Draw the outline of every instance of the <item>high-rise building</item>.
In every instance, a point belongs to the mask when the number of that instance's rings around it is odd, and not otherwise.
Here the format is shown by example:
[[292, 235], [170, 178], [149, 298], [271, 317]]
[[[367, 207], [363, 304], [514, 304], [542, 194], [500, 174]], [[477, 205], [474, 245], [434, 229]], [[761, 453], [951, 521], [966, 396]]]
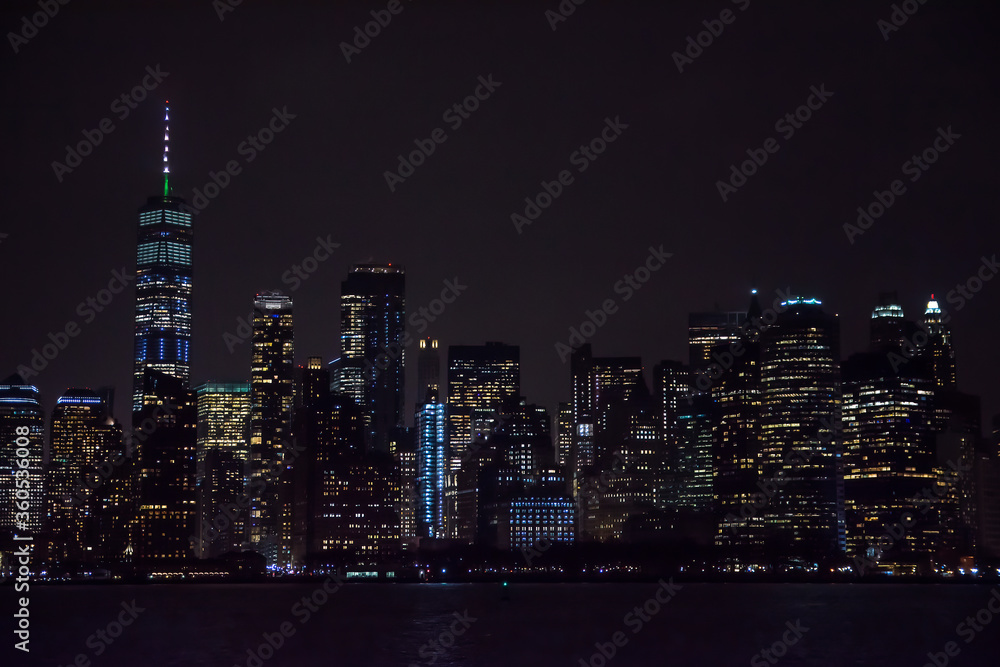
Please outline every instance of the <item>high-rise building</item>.
[[418, 528], [418, 518], [420, 499], [418, 479], [418, 460], [417, 431], [416, 427], [399, 427], [393, 431], [390, 441], [390, 452], [396, 467], [399, 491], [397, 512], [399, 516], [401, 546], [405, 549], [414, 548], [420, 535]]
[[670, 494], [670, 504], [703, 512], [713, 508], [713, 426], [715, 422], [714, 405], [709, 395], [700, 395], [693, 398], [692, 403], [682, 402], [676, 419], [677, 439], [675, 454], [670, 479], [674, 486]]
[[447, 408], [445, 403], [439, 399], [437, 389], [428, 389], [424, 402], [418, 406], [416, 415], [417, 445], [417, 471], [416, 486], [418, 497], [417, 522], [417, 532], [420, 537], [446, 537], [445, 486], [449, 467], [448, 454], [448, 439], [446, 418]]
[[405, 373], [405, 351], [403, 344], [405, 325], [405, 273], [401, 266], [364, 264], [353, 266], [341, 287], [341, 370], [335, 377], [339, 390], [351, 394], [365, 411], [369, 448], [388, 453], [389, 434], [395, 427], [403, 425]]
[[580, 441], [575, 464], [577, 471], [590, 464], [602, 470], [610, 467], [615, 452], [622, 446], [628, 427], [628, 410], [625, 405], [638, 387], [646, 387], [641, 359], [637, 357], [592, 357], [589, 344], [584, 344], [575, 352], [571, 360], [574, 390], [574, 416]]
[[295, 564], [304, 563], [308, 566], [319, 562], [342, 565], [377, 564], [400, 550], [400, 518], [397, 510], [399, 493], [393, 462], [389, 455], [365, 449], [365, 427], [363, 409], [345, 394], [332, 393], [302, 410], [296, 416], [295, 443], [303, 451], [293, 470], [295, 482]]
[[171, 195], [169, 185], [169, 107], [166, 108], [163, 163], [164, 189], [162, 196], [150, 197], [139, 211], [138, 239], [136, 269], [133, 405], [133, 412], [139, 411], [144, 403], [142, 396], [143, 374], [147, 368], [182, 380], [187, 385], [190, 377], [191, 298], [192, 286], [192, 218], [190, 207], [180, 198]]
[[739, 340], [746, 321], [746, 313], [739, 311], [731, 312], [702, 312], [689, 314], [688, 336], [689, 350], [689, 364], [692, 376], [691, 389], [697, 392], [704, 392], [704, 380], [699, 384], [698, 379], [713, 361], [713, 352], [720, 346], [726, 346]]
[[295, 396], [296, 408], [305, 407], [320, 400], [330, 393], [331, 375], [329, 369], [324, 367], [321, 356], [309, 356], [304, 366], [299, 366], [297, 375]]
[[197, 412], [195, 393], [188, 389], [184, 380], [157, 371], [146, 369], [142, 388], [143, 406], [134, 416], [134, 442], [138, 442], [138, 506], [131, 536], [130, 552], [138, 562], [151, 565], [182, 561], [192, 556], [192, 535], [196, 528], [197, 506], [195, 475]]
[[233, 383], [209, 382], [197, 387], [196, 484], [198, 502], [197, 537], [196, 554], [200, 557], [217, 557], [228, 552], [237, 551], [244, 543], [248, 510], [244, 497], [248, 486], [250, 391], [249, 383]]
[[653, 394], [659, 406], [661, 418], [661, 431], [666, 446], [671, 447], [677, 436], [676, 419], [681, 402], [688, 400], [690, 392], [690, 369], [679, 361], [665, 360], [654, 366], [653, 377]]
[[427, 338], [420, 339], [417, 360], [417, 401], [423, 401], [427, 395], [427, 391], [432, 388], [437, 390], [439, 398], [443, 401], [445, 388], [441, 381], [441, 358], [438, 339]]
[[112, 485], [103, 483], [94, 489], [86, 482], [85, 475], [91, 475], [94, 470], [114, 472], [113, 462], [125, 453], [122, 429], [110, 415], [107, 403], [95, 392], [88, 389], [69, 389], [58, 399], [51, 418], [49, 453], [46, 470], [48, 504], [48, 524], [52, 539], [50, 558], [57, 562], [76, 561], [96, 561], [105, 555], [102, 546], [102, 530], [119, 524], [120, 517], [114, 516], [119, 505], [107, 497]]
[[488, 342], [484, 345], [449, 345], [448, 358], [448, 398], [449, 440], [454, 453], [464, 450], [473, 437], [476, 421], [494, 421], [506, 399], [520, 396], [520, 378], [519, 347], [498, 342]]
[[44, 414], [39, 401], [39, 393], [36, 387], [24, 383], [20, 376], [15, 374], [0, 383], [0, 473], [0, 534], [11, 532], [18, 536], [35, 535], [41, 531], [45, 514], [45, 493], [43, 467], [45, 432]]
[[936, 386], [943, 389], [954, 389], [956, 385], [956, 378], [955, 355], [951, 340], [951, 332], [947, 324], [950, 318], [943, 313], [933, 294], [925, 309], [923, 327], [928, 339], [923, 348], [924, 356], [930, 359], [933, 367], [933, 373]]
[[248, 539], [253, 549], [266, 557], [269, 566], [286, 567], [291, 559], [291, 508], [287, 494], [288, 476], [282, 474], [290, 454], [294, 391], [294, 375], [293, 304], [291, 298], [275, 292], [266, 292], [256, 295], [254, 307], [250, 393], [250, 487], [252, 491]]
[[[937, 506], [928, 507], [921, 491], [935, 488], [937, 463], [933, 427], [933, 383], [923, 364], [909, 363], [894, 369], [886, 351], [901, 348], [893, 346], [880, 351], [853, 355], [843, 364], [843, 419], [846, 532], [848, 556], [866, 559], [860, 562], [876, 562], [883, 568], [929, 566], [941, 540]], [[905, 533], [888, 545], [884, 541], [886, 531], [905, 515], [912, 517]]]
[[556, 445], [556, 464], [564, 468], [571, 462], [574, 429], [573, 426], [573, 406], [572, 402], [559, 402], [558, 407]]
[[[762, 519], [755, 503], [760, 491], [759, 483], [761, 471], [760, 452], [760, 356], [759, 333], [756, 328], [745, 326], [737, 343], [724, 344], [712, 350], [714, 356], [730, 363], [718, 363], [723, 372], [713, 382], [710, 393], [714, 405], [713, 474], [713, 505], [716, 515], [716, 545], [724, 550], [724, 557], [747, 563], [761, 560], [763, 542]], [[762, 312], [754, 289], [745, 322], [758, 321]]]
[[841, 395], [840, 377], [839, 320], [825, 313], [819, 300], [792, 297], [781, 304], [785, 309], [761, 335], [761, 474], [766, 479], [780, 478], [785, 483], [775, 491], [765, 514], [766, 546], [783, 555], [809, 560], [829, 559], [844, 552], [845, 546], [841, 460], [841, 436], [838, 429]]

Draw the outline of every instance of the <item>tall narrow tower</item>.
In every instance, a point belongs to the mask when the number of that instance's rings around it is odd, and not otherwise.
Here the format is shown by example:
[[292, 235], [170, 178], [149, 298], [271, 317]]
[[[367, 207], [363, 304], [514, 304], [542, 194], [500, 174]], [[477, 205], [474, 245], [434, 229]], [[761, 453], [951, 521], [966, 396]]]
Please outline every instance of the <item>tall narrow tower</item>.
[[250, 398], [250, 487], [251, 503], [248, 536], [252, 547], [267, 558], [269, 566], [286, 566], [291, 559], [290, 544], [291, 519], [287, 493], [290, 479], [281, 472], [289, 465], [294, 391], [293, 303], [291, 298], [276, 292], [264, 292], [256, 296], [254, 306]]
[[189, 355], [191, 326], [192, 255], [192, 217], [189, 206], [179, 197], [171, 196], [169, 184], [169, 104], [164, 119], [163, 194], [148, 198], [146, 205], [139, 209], [136, 280], [133, 412], [138, 412], [143, 406], [143, 373], [147, 368], [180, 379], [186, 387], [190, 377]]
[[391, 430], [403, 422], [405, 350], [402, 345], [405, 328], [405, 272], [401, 266], [374, 264], [353, 265], [341, 288], [341, 354], [342, 376], [339, 382], [341, 389], [353, 397], [364, 410], [369, 448], [388, 453]]

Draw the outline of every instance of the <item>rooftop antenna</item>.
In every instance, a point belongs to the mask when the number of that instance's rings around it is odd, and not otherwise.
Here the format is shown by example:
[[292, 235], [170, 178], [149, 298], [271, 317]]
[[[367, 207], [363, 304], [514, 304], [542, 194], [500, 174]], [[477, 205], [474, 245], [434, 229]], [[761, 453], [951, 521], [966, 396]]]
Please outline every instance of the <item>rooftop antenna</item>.
[[164, 198], [169, 196], [169, 146], [169, 101], [165, 101], [164, 133], [163, 173], [164, 181]]

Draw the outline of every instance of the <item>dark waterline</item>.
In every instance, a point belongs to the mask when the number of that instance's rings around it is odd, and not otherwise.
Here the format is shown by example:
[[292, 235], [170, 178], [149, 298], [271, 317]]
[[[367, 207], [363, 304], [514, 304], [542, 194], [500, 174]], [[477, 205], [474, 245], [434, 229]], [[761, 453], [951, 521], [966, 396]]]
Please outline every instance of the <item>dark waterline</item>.
[[[988, 624], [967, 643], [955, 627], [988, 605], [994, 586], [913, 585], [703, 584], [684, 583], [665, 604], [653, 603], [658, 584], [513, 584], [506, 589], [490, 584], [388, 585], [347, 584], [328, 597], [313, 613], [298, 602], [319, 590], [316, 585], [86, 586], [37, 587], [31, 590], [31, 654], [13, 651], [11, 639], [3, 652], [14, 655], [13, 665], [70, 665], [81, 652], [96, 666], [248, 666], [249, 648], [258, 649], [265, 633], [295, 630], [263, 665], [269, 667], [327, 665], [543, 666], [592, 664], [599, 642], [610, 652], [616, 631], [621, 645], [607, 665], [753, 665], [754, 656], [789, 634], [796, 623], [805, 632], [774, 665], [855, 665], [920, 667], [928, 662], [927, 652], [943, 652], [947, 641], [955, 641], [960, 652], [949, 665], [996, 665], [1000, 649], [1000, 622]], [[136, 620], [96, 656], [103, 642], [92, 634], [116, 620], [134, 599]], [[451, 627], [455, 632], [454, 643], [434, 657], [429, 642], [439, 637], [451, 645]], [[4, 617], [14, 609], [13, 589], [5, 588]], [[647, 603], [648, 620], [626, 614]]]

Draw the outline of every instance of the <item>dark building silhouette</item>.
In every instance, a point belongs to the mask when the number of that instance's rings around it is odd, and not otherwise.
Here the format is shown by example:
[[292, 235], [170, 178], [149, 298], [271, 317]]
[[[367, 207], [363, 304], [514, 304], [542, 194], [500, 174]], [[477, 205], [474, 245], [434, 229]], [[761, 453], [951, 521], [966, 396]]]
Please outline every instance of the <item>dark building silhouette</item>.
[[195, 393], [187, 388], [185, 380], [147, 369], [142, 388], [143, 406], [133, 417], [135, 446], [137, 451], [137, 477], [138, 505], [131, 535], [131, 551], [139, 564], [149, 567], [180, 561], [192, 557], [192, 536], [196, 528], [195, 462], [197, 413]]

